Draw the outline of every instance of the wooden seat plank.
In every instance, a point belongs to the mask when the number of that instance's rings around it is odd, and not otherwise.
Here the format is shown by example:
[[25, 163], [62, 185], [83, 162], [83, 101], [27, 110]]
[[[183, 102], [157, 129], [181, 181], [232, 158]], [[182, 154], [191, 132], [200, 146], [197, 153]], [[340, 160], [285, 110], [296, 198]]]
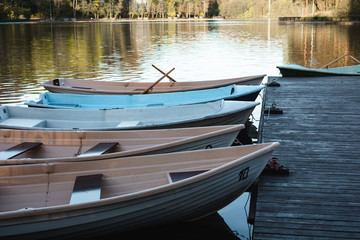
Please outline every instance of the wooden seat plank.
[[42, 145], [42, 143], [40, 142], [24, 142], [17, 145], [5, 150], [0, 152], [0, 159], [10, 159], [15, 157], [25, 152], [29, 151]]
[[82, 156], [91, 156], [100, 155], [110, 151], [112, 149], [118, 145], [118, 142], [108, 142], [106, 143], [99, 143], [93, 147], [78, 156], [84, 157]]
[[199, 171], [195, 171], [179, 172], [170, 172], [169, 174], [171, 182], [175, 183], [176, 182], [183, 180], [187, 178], [192, 177], [205, 172], [209, 170], [201, 170]]
[[100, 174], [94, 174], [96, 175], [77, 176], [74, 185], [73, 190], [70, 201], [70, 204], [80, 203], [94, 201], [99, 200], [101, 196], [102, 176], [104, 175]]

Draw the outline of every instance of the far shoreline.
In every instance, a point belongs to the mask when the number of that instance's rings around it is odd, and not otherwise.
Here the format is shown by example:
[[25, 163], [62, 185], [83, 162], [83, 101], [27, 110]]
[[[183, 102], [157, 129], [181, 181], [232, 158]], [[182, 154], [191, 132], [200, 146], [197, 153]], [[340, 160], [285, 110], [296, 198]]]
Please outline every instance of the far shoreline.
[[25, 19], [11, 20], [0, 20], [0, 25], [11, 24], [21, 24], [52, 23], [119, 23], [142, 22], [189, 22], [222, 21], [276, 21], [281, 24], [338, 24], [345, 25], [360, 24], [360, 17], [344, 18], [346, 17], [286, 17], [264, 18], [226, 18], [222, 17], [208, 18], [174, 18], [171, 17], [167, 18], [139, 18], [133, 19], [129, 18], [113, 19], [101, 18], [103, 19], [79, 18], [62, 18], [55, 20], [47, 19], [33, 18], [29, 20]]
[[230, 20], [232, 19], [227, 19], [219, 17], [217, 18], [153, 18], [155, 19], [143, 18], [132, 19], [130, 18], [112, 19], [102, 18], [102, 19], [80, 18], [61, 18], [56, 20], [46, 19], [42, 19], [34, 18], [27, 20], [28, 19], [8, 20], [0, 20], [0, 24], [16, 24], [29, 23], [27, 24], [36, 23], [115, 23], [120, 22], [118, 23], [125, 22], [175, 22], [179, 21], [183, 22], [200, 21], [215, 21]]

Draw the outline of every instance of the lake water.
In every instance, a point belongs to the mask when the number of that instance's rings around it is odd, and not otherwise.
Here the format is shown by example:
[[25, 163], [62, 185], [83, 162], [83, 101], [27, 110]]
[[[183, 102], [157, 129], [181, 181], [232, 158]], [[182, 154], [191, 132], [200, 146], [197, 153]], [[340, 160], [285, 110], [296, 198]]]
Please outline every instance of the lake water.
[[[171, 75], [175, 80], [182, 81], [217, 79], [259, 74], [278, 75], [277, 65], [295, 63], [309, 67], [321, 67], [348, 51], [355, 57], [360, 58], [360, 25], [291, 24], [285, 25], [267, 20], [263, 21], [217, 21], [106, 23], [6, 24], [0, 24], [0, 75], [1, 91], [0, 104], [9, 103], [21, 103], [44, 90], [38, 85], [43, 81], [59, 77], [70, 77], [116, 81], [145, 81], [154, 82], [162, 75], [150, 65], [154, 64], [166, 72], [175, 67]], [[354, 64], [351, 59], [347, 58], [332, 66]]]
[[[0, 104], [11, 104], [22, 105], [26, 100], [34, 99], [44, 90], [38, 85], [43, 81], [61, 77], [71, 77], [83, 79], [119, 81], [138, 81], [153, 82], [163, 76], [151, 66], [154, 64], [165, 72], [175, 67], [175, 70], [169, 75], [178, 81], [208, 80], [262, 74], [273, 76], [280, 74], [276, 66], [291, 63], [296, 63], [308, 67], [319, 68], [348, 52], [356, 58], [360, 59], [360, 24], [351, 25], [323, 24], [280, 24], [276, 21], [260, 20], [246, 20], [224, 21], [164, 22], [82, 23], [0, 24]], [[226, 208], [219, 212], [232, 230], [242, 239], [249, 238], [249, 232], [247, 227], [244, 206], [247, 196], [245, 195]], [[348, 56], [330, 67], [351, 65], [355, 64]], [[182, 231], [186, 232], [190, 228], [182, 227]]]

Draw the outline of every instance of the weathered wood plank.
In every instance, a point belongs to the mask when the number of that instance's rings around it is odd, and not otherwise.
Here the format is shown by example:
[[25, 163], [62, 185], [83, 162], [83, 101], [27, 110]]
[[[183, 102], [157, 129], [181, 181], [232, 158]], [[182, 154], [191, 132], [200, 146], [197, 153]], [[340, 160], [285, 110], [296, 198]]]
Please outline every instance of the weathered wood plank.
[[319, 77], [315, 78], [276, 78], [281, 85], [277, 88], [267, 88], [265, 106], [270, 108], [273, 103], [284, 111], [282, 115], [264, 114], [262, 137], [263, 141], [280, 141], [281, 147], [273, 153], [282, 164], [290, 168], [290, 176], [280, 176], [262, 175], [260, 179], [253, 238], [256, 239], [360, 239], [360, 182], [358, 178], [360, 174], [360, 95], [358, 91], [360, 87], [360, 77]]

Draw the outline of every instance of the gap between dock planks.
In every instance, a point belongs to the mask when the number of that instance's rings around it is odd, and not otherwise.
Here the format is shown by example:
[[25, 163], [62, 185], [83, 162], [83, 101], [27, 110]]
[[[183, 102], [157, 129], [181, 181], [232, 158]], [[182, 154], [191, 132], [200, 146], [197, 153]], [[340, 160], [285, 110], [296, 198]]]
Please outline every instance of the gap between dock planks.
[[360, 77], [318, 77], [294, 78], [269, 77], [269, 82], [275, 78], [281, 87], [267, 87], [265, 107], [269, 107], [274, 103], [283, 110], [283, 115], [264, 115], [262, 138], [264, 142], [279, 141], [282, 146], [274, 152], [274, 156], [279, 158], [280, 163], [290, 169], [290, 176], [261, 175], [260, 179], [254, 228], [253, 239], [360, 239]]

